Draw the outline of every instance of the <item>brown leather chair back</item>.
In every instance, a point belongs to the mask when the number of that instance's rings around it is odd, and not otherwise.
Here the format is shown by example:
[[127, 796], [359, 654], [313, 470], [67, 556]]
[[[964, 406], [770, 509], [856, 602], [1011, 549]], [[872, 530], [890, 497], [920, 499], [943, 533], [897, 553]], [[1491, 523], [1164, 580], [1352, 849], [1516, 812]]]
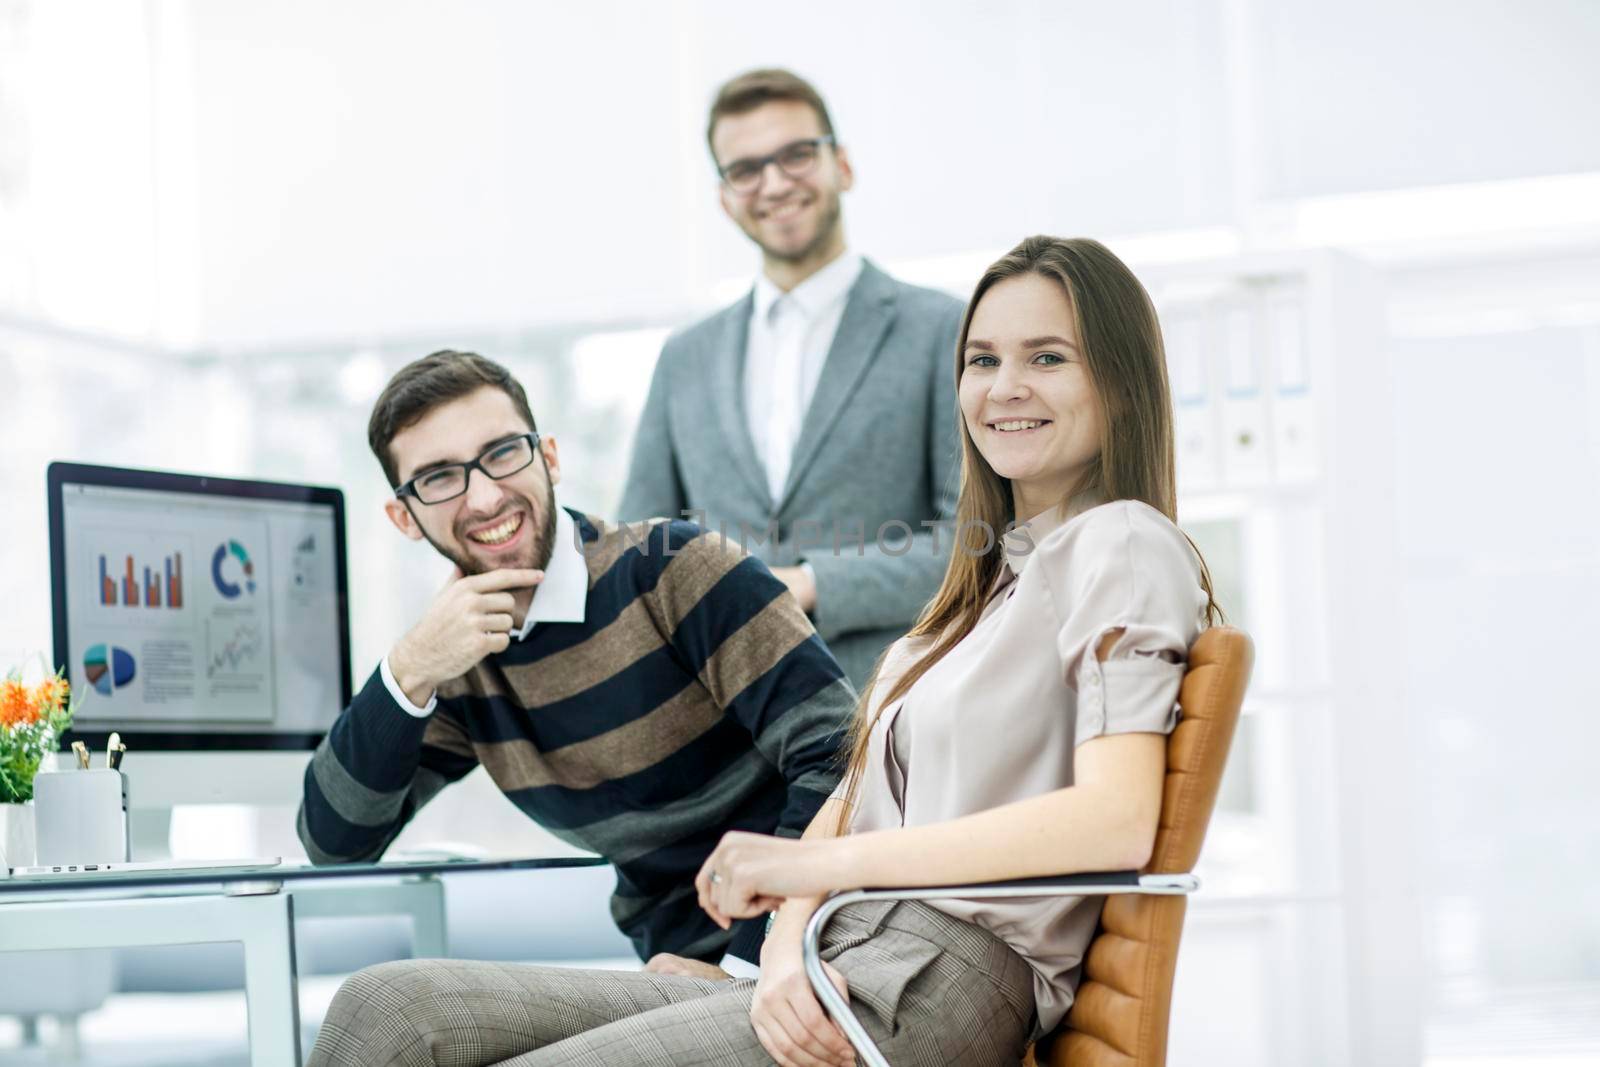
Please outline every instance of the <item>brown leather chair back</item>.
[[[1122, 894], [1107, 897], [1096, 937], [1089, 948], [1077, 997], [1063, 1025], [1034, 1051], [1038, 1062], [1053, 1067], [1164, 1067], [1173, 980], [1187, 897]], [[1253, 647], [1248, 635], [1231, 627], [1214, 627], [1204, 632], [1193, 645], [1178, 700], [1183, 714], [1167, 745], [1167, 768], [1159, 829], [1147, 873], [1185, 873], [1193, 870], [1210, 820], [1253, 663]]]

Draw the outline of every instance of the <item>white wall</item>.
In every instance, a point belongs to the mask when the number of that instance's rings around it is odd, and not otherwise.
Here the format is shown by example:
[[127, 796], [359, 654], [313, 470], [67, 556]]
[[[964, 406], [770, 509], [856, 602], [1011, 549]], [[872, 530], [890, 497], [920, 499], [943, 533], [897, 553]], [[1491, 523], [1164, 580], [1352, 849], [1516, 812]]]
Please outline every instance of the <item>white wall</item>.
[[1600, 170], [1600, 140], [1593, 119], [1597, 72], [1594, 59], [1600, 39], [1600, 7], [1588, 0], [1406, 0], [1400, 3], [1367, 0], [1330, 4], [1307, 0], [1250, 2], [1253, 47], [1261, 62], [1255, 102], [1262, 121], [1261, 192], [1272, 199]]
[[490, 0], [460, 2], [157, 0], [142, 6], [91, 0], [28, 4], [23, 196], [34, 225], [17, 230], [0, 259], [21, 281], [4, 300], [13, 311], [178, 345], [230, 348], [675, 313], [704, 304], [717, 283], [753, 269], [747, 245], [720, 216], [702, 138], [703, 111], [717, 82], [753, 64], [789, 64], [815, 79], [828, 97], [861, 179], [846, 213], [856, 245], [881, 258], [906, 259], [1005, 247], [1026, 231], [1126, 234], [1254, 223], [1282, 198], [1600, 169], [1592, 102], [1600, 93], [1600, 8], [1586, 0], [1338, 5], [1232, 0], [971, 4], [821, 0], [785, 16], [729, 0], [669, 3], [614, 0], [579, 5]]
[[467, 4], [363, 4], [196, 4], [186, 10], [199, 58], [195, 80], [206, 337], [216, 343], [258, 344], [298, 333], [332, 336], [572, 319], [693, 306], [716, 280], [751, 270], [749, 248], [720, 214], [703, 137], [703, 115], [717, 81], [755, 63], [791, 63], [822, 85], [861, 179], [847, 214], [857, 245], [880, 255], [919, 256], [1006, 244], [1028, 230], [1144, 230], [1224, 221], [1228, 210], [1217, 20], [1189, 4], [1000, 6], [976, 20], [967, 4], [811, 4], [794, 20], [757, 19], [747, 4]]

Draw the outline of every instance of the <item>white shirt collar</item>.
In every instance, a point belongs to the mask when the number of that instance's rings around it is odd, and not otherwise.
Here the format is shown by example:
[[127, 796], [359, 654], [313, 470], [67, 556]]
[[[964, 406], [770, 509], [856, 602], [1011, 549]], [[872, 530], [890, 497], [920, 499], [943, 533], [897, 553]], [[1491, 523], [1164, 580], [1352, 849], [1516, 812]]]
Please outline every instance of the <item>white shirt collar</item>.
[[764, 272], [757, 276], [754, 288], [754, 316], [757, 322], [765, 322], [774, 304], [780, 299], [786, 297], [808, 318], [812, 318], [837, 301], [844, 299], [860, 274], [865, 261], [861, 255], [847, 250], [836, 259], [813, 274], [786, 293], [778, 288]]
[[525, 639], [535, 624], [541, 622], [566, 623], [581, 623], [585, 621], [588, 586], [588, 572], [586, 560], [578, 543], [576, 525], [570, 514], [556, 502], [556, 522], [550, 560], [545, 568], [545, 579], [536, 589], [521, 630], [513, 635], [516, 640]]

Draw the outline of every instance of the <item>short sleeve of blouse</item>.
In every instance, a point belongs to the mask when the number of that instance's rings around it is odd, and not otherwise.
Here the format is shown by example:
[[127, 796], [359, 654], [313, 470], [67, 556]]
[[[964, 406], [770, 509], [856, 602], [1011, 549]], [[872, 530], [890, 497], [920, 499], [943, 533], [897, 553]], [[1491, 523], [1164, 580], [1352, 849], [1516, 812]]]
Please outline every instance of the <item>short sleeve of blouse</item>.
[[[1177, 723], [1177, 696], [1186, 665], [1187, 649], [1201, 631], [1206, 601], [1197, 554], [1179, 529], [1161, 513], [1139, 502], [1117, 501], [1096, 507], [1048, 535], [1039, 544], [1029, 565], [1042, 567], [1057, 619], [1057, 648], [1067, 684], [1079, 694], [1075, 744], [1106, 734], [1141, 732], [1169, 733]], [[1102, 662], [1095, 653], [1106, 634], [1121, 631]]]

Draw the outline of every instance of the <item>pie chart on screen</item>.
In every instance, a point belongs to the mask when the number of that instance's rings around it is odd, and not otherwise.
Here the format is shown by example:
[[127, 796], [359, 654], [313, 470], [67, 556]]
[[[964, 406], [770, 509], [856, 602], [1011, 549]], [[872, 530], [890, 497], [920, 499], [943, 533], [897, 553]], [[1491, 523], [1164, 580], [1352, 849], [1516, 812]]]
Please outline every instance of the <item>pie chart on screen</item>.
[[[221, 596], [227, 599], [236, 599], [245, 591], [255, 593], [255, 573], [253, 563], [245, 549], [237, 540], [230, 540], [216, 547], [212, 560], [212, 575], [215, 587]], [[237, 574], [242, 579], [237, 581], [230, 579], [229, 574]]]
[[96, 691], [105, 696], [110, 696], [116, 688], [121, 688], [132, 682], [136, 673], [135, 659], [132, 654], [123, 649], [99, 643], [88, 649], [84, 657], [85, 676]]

